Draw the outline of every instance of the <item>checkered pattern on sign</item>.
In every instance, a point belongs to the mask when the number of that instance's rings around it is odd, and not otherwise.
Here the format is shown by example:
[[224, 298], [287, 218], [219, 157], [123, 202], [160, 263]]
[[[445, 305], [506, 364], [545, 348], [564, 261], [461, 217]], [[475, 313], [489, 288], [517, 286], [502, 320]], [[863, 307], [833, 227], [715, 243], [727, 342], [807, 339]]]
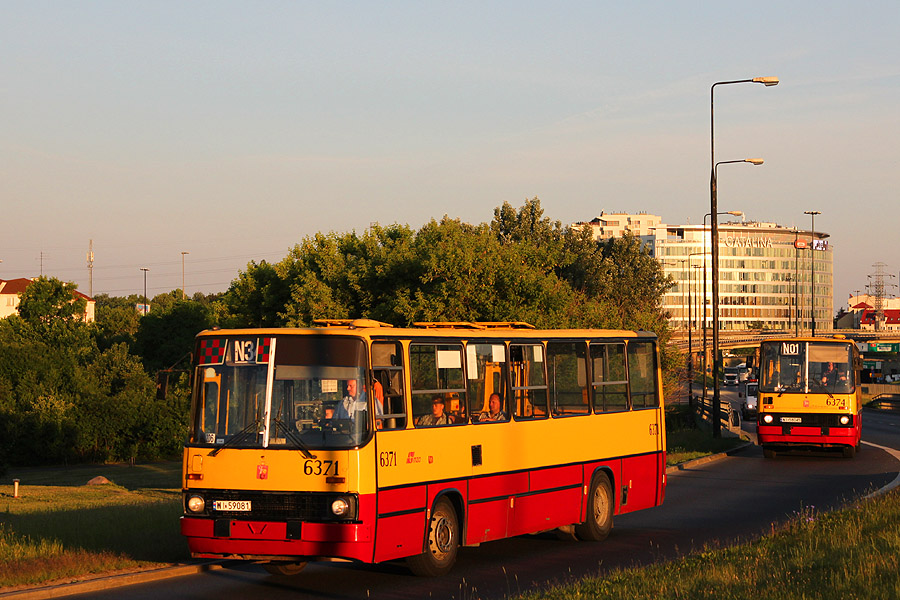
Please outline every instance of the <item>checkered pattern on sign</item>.
[[257, 339], [257, 350], [256, 363], [268, 363], [270, 354], [271, 338], [269, 337], [265, 337]]
[[226, 338], [205, 338], [200, 341], [198, 364], [202, 365], [213, 364], [222, 364], [224, 360], [226, 347]]

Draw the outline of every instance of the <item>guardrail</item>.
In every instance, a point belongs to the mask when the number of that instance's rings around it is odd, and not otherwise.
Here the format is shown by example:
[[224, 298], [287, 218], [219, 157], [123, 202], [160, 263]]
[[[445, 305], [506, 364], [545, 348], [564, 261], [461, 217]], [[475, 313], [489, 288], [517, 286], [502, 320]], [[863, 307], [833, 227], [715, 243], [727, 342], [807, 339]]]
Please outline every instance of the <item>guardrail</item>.
[[876, 409], [894, 412], [900, 412], [900, 394], [890, 393], [884, 393], [874, 397], [869, 406]]
[[[722, 430], [727, 430], [739, 436], [741, 431], [741, 414], [740, 410], [732, 408], [731, 403], [727, 400], [720, 399], [720, 422]], [[713, 420], [712, 412], [713, 402], [712, 398], [704, 399], [698, 396], [693, 399], [692, 406], [697, 417], [701, 422], [706, 424], [711, 427]]]

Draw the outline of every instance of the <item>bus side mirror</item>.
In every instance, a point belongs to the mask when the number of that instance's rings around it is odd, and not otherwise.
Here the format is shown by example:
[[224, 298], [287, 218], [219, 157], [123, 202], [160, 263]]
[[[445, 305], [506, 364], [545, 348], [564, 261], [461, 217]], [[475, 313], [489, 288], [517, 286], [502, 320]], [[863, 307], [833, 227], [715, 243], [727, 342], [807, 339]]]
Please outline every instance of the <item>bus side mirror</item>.
[[169, 372], [159, 371], [157, 375], [156, 400], [163, 401], [166, 399]]

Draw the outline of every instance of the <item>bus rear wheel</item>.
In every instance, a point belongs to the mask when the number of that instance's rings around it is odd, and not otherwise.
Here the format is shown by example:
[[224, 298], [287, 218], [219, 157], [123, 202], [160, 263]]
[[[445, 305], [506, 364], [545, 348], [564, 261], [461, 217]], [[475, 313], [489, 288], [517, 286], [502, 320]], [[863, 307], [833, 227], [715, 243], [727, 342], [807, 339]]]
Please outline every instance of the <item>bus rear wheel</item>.
[[450, 571], [456, 559], [459, 547], [459, 520], [456, 512], [451, 503], [445, 498], [440, 498], [434, 506], [430, 519], [425, 552], [421, 554], [407, 558], [407, 563], [410, 569], [415, 575], [425, 577], [434, 577], [444, 575]]
[[306, 561], [296, 562], [272, 561], [263, 565], [264, 569], [269, 573], [273, 575], [292, 576], [301, 572], [308, 564]]
[[764, 458], [769, 459], [774, 459], [776, 456], [776, 451], [772, 449], [764, 447], [763, 450]]
[[602, 541], [607, 537], [612, 527], [614, 507], [614, 498], [610, 481], [606, 474], [600, 473], [593, 478], [588, 498], [586, 519], [584, 523], [575, 526], [575, 533], [578, 539], [585, 541]]

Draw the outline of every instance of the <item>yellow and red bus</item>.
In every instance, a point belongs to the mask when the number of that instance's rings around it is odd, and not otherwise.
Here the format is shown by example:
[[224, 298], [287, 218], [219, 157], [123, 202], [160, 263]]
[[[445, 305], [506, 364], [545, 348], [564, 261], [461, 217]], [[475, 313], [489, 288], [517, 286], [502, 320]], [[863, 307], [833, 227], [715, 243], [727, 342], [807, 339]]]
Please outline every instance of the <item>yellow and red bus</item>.
[[758, 444], [763, 447], [766, 458], [774, 458], [778, 451], [794, 448], [818, 449], [833, 448], [840, 449], [847, 458], [853, 457], [859, 448], [861, 437], [861, 408], [859, 382], [861, 362], [858, 349], [852, 340], [837, 335], [829, 338], [782, 338], [765, 341], [760, 344], [759, 393], [757, 427]]
[[208, 330], [196, 336], [190, 433], [183, 456], [184, 514], [180, 523], [193, 557], [239, 559], [263, 562], [269, 572], [292, 575], [312, 560], [344, 559], [372, 563], [406, 558], [413, 573], [432, 577], [449, 571], [461, 546], [559, 528], [582, 540], [601, 540], [609, 533], [614, 515], [661, 505], [665, 491], [665, 430], [657, 340], [653, 333], [603, 330], [537, 330], [524, 323], [425, 323], [399, 329], [371, 320], [334, 320], [306, 329]]

